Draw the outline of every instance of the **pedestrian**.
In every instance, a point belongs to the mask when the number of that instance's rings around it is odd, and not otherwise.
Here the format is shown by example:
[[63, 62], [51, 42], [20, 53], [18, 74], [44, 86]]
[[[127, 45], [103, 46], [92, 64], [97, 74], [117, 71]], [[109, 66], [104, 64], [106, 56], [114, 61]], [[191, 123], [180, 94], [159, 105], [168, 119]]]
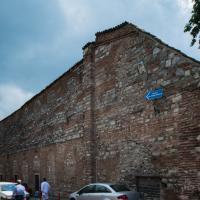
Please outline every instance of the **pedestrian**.
[[15, 200], [25, 200], [26, 199], [25, 188], [21, 183], [21, 180], [17, 180], [17, 186], [16, 184], [15, 188], [13, 192], [13, 195]]
[[41, 184], [42, 200], [48, 200], [49, 198], [50, 185], [49, 184], [46, 179], [47, 178], [43, 178], [43, 182]]

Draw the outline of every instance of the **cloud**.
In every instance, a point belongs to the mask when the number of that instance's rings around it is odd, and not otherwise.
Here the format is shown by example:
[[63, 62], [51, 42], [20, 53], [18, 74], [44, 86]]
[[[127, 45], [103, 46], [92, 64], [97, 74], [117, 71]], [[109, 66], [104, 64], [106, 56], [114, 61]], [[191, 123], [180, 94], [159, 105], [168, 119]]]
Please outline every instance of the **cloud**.
[[88, 29], [89, 23], [91, 26], [92, 18], [92, 13], [93, 15], [92, 9], [87, 2], [86, 4], [84, 0], [74, 1], [59, 0], [58, 2], [61, 10], [64, 16], [66, 23], [67, 26], [71, 29], [70, 31], [75, 33], [77, 34], [81, 34], [85, 33]]
[[28, 100], [34, 95], [33, 93], [26, 91], [15, 85], [11, 84], [0, 84], [0, 120], [4, 118], [19, 108]]
[[189, 13], [191, 12], [193, 5], [193, 4], [192, 0], [177, 0], [177, 3], [182, 13], [182, 14]]
[[[34, 93], [38, 93], [75, 63], [82, 58], [82, 46], [90, 41], [94, 41], [96, 32], [105, 30], [121, 23], [124, 21], [128, 21], [147, 31], [155, 35], [166, 43], [182, 51], [192, 57], [200, 59], [199, 51], [197, 47], [190, 47], [191, 38], [189, 33], [184, 33], [184, 27], [191, 15], [192, 5], [192, 0], [138, 0], [103, 0], [99, 1], [83, 0], [76, 0], [72, 1], [66, 0], [29, 0], [14, 1], [2, 1], [0, 8], [0, 23], [1, 27], [0, 38], [0, 70], [1, 74], [0, 79], [0, 118], [7, 115], [21, 106], [14, 99], [12, 95], [15, 90], [17, 94], [22, 94], [20, 99], [24, 99]], [[4, 84], [13, 82], [13, 85]]]

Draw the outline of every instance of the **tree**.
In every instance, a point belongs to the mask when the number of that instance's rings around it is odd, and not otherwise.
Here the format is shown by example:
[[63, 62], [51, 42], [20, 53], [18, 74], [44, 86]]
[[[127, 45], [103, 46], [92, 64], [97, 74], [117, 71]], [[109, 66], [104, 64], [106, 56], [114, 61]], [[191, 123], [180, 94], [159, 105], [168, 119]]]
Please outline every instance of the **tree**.
[[[192, 15], [188, 23], [185, 25], [184, 32], [190, 32], [190, 33], [192, 36], [191, 46], [192, 46], [196, 43], [197, 39], [199, 43], [199, 49], [200, 47], [200, 0], [192, 0], [193, 2], [193, 6]], [[198, 36], [198, 40], [197, 38]]]

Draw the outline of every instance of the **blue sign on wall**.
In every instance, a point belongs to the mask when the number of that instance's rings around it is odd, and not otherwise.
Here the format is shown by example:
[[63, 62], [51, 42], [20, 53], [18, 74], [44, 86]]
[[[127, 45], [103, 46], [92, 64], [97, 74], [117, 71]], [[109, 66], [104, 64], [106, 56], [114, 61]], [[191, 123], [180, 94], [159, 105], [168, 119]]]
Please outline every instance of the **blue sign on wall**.
[[146, 99], [149, 100], [154, 100], [162, 98], [164, 94], [163, 88], [159, 88], [157, 89], [148, 91], [145, 96]]

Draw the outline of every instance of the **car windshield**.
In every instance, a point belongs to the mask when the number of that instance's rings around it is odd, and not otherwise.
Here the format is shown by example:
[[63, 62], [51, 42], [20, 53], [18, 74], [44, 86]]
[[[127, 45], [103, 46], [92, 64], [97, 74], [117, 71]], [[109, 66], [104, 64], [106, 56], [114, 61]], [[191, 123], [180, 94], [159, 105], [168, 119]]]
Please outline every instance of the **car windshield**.
[[130, 191], [130, 189], [125, 185], [120, 185], [116, 184], [114, 185], [110, 185], [111, 188], [117, 192]]
[[15, 184], [5, 184], [7, 185], [2, 185], [1, 188], [2, 191], [13, 191], [15, 188]]

